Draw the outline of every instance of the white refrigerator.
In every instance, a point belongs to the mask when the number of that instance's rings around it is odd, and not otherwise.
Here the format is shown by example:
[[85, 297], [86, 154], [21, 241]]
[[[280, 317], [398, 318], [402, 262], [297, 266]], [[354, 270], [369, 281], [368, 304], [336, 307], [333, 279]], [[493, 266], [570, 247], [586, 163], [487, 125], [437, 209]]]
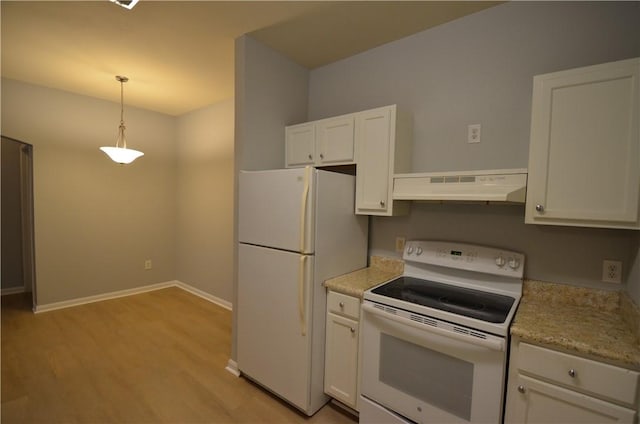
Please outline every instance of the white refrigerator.
[[260, 171], [241, 171], [239, 177], [239, 234], [237, 322], [237, 362], [241, 373], [310, 416], [330, 399], [323, 393], [326, 298], [326, 290], [321, 283], [325, 280], [366, 266], [368, 234], [368, 217], [355, 215], [355, 180], [354, 176], [307, 168]]

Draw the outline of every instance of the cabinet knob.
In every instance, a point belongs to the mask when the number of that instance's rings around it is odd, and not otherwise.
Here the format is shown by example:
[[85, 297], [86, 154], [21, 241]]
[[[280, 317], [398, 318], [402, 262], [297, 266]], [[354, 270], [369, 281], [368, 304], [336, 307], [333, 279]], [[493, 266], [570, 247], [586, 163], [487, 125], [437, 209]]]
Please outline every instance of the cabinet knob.
[[340, 308], [344, 308], [344, 302], [339, 302], [339, 304]]
[[574, 369], [570, 369], [568, 372], [568, 374], [571, 378], [575, 378], [576, 374], [576, 371]]
[[322, 159], [324, 159], [324, 156], [321, 152], [320, 157]]
[[538, 204], [535, 206], [535, 210], [540, 213], [543, 213], [544, 211], [544, 206], [540, 204]]
[[385, 201], [383, 200], [380, 201], [380, 206], [383, 207], [385, 206]]
[[308, 159], [312, 160], [313, 158], [313, 157], [310, 153], [308, 156]]
[[351, 333], [355, 333], [355, 329], [352, 327], [350, 327], [350, 331]]
[[517, 390], [521, 393], [525, 393], [526, 390], [524, 386], [523, 385], [519, 385], [517, 388]]

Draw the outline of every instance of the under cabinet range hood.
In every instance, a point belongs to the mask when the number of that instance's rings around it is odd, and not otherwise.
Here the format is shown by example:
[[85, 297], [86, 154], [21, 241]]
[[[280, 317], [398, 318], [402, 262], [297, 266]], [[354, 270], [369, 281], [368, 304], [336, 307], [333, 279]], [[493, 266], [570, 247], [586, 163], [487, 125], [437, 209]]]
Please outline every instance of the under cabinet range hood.
[[394, 174], [393, 200], [399, 200], [441, 201], [480, 202], [524, 203], [526, 197], [527, 169], [503, 169], [499, 170], [491, 170], [456, 172]]

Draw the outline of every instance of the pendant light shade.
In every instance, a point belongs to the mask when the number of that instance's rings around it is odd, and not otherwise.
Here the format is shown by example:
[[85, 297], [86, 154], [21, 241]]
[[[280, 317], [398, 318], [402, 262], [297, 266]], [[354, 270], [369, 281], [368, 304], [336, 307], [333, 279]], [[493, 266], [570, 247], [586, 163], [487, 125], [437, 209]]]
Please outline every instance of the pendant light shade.
[[126, 145], [124, 117], [123, 84], [128, 81], [128, 78], [124, 76], [116, 76], [116, 80], [120, 81], [121, 87], [121, 117], [118, 135], [116, 142], [115, 147], [107, 146], [99, 147], [106, 154], [115, 162], [121, 164], [129, 164], [139, 157], [144, 155], [144, 153], [132, 149], [128, 149]]
[[114, 162], [121, 164], [128, 164], [132, 162], [139, 157], [145, 154], [136, 150], [124, 148], [116, 147], [109, 147], [105, 146], [100, 148], [103, 152], [109, 156]]

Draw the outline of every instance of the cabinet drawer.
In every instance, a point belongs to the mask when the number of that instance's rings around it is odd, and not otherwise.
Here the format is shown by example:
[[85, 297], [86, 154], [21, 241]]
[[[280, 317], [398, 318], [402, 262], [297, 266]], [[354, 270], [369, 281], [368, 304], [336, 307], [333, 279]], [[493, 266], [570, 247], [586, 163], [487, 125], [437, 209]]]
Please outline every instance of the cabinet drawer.
[[328, 311], [346, 316], [354, 319], [359, 320], [360, 310], [360, 299], [355, 297], [331, 291], [329, 291], [327, 301]]
[[587, 392], [608, 399], [624, 403], [631, 406], [635, 404], [638, 386], [638, 377], [640, 373], [611, 365], [551, 350], [537, 346], [521, 343], [519, 347], [519, 358], [520, 370], [583, 392]]

